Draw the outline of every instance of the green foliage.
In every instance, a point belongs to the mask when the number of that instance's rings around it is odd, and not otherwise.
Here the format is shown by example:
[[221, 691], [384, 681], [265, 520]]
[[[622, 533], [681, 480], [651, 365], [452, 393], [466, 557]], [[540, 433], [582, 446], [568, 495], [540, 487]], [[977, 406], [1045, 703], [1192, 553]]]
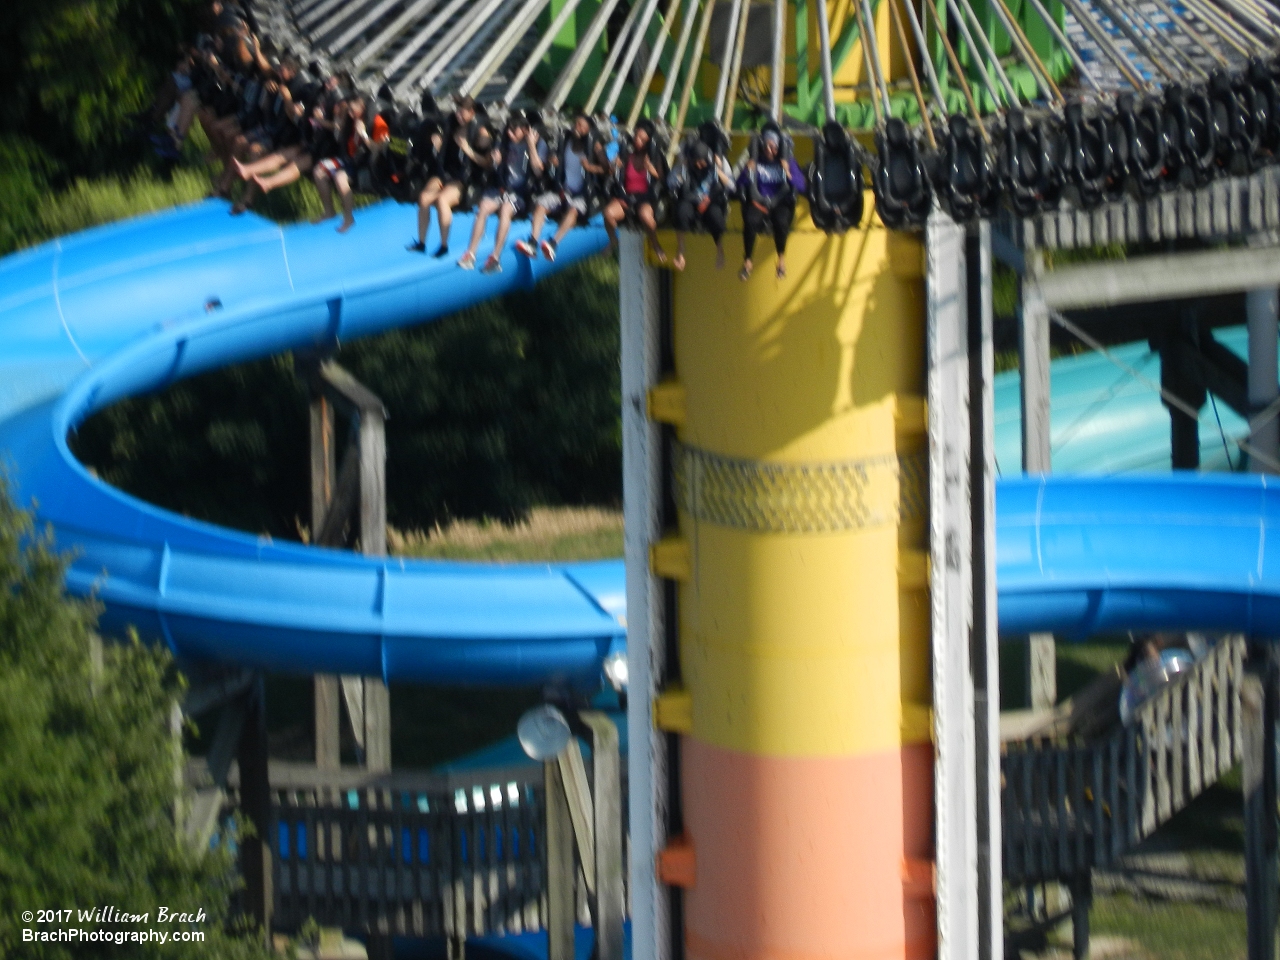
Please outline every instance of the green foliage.
[[83, 425], [72, 441], [77, 456], [98, 470], [103, 479], [145, 500], [185, 514], [255, 532], [288, 535], [296, 532], [296, 518], [307, 519], [308, 479], [307, 393], [304, 384], [293, 375], [291, 358], [277, 357], [203, 375], [180, 382], [161, 395], [135, 398], [109, 408]]
[[8, 0], [0, 6], [0, 90], [0, 137], [19, 137], [36, 146], [53, 169], [73, 176], [118, 171], [136, 162], [144, 148], [135, 135], [134, 115], [146, 108], [164, 75], [176, 60], [180, 44], [194, 38], [197, 0]]
[[[511, 296], [417, 328], [396, 331], [345, 346], [337, 359], [384, 400], [391, 415], [387, 425], [389, 521], [401, 529], [425, 529], [458, 517], [515, 520], [536, 504], [612, 504], [620, 499], [620, 390], [618, 360], [617, 265], [611, 258], [597, 258], [547, 280], [534, 291]], [[92, 417], [73, 440], [74, 452], [109, 482], [141, 498], [176, 511], [256, 533], [293, 537], [309, 516], [306, 393], [287, 356], [202, 375], [180, 383], [159, 395], [128, 400]]]
[[[200, 858], [178, 843], [173, 822], [175, 753], [166, 718], [181, 685], [165, 652], [133, 644], [107, 647], [98, 668], [90, 649], [96, 611], [91, 604], [63, 597], [63, 560], [52, 551], [47, 537], [33, 534], [28, 516], [14, 509], [0, 483], [0, 955], [49, 958], [119, 955], [118, 945], [22, 943], [22, 929], [94, 928], [92, 921], [39, 926], [21, 921], [23, 910], [114, 906], [132, 913], [150, 913], [153, 927], [158, 907], [204, 909], [210, 919], [201, 924], [210, 956], [241, 957], [263, 955], [247, 938], [225, 932], [233, 873], [228, 854], [220, 849]], [[131, 946], [129, 957], [185, 956], [190, 945]]]
[[108, 176], [96, 179], [77, 179], [66, 190], [43, 199], [37, 207], [37, 227], [43, 237], [54, 237], [80, 231], [98, 225], [200, 200], [209, 192], [209, 178], [202, 170], [176, 169], [169, 180], [164, 180], [142, 167], [129, 177]]

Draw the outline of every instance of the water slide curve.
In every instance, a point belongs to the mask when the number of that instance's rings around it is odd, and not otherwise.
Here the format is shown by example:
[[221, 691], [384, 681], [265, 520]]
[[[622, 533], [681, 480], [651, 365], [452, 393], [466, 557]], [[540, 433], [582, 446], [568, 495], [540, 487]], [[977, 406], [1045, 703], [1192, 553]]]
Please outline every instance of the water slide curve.
[[[533, 283], [554, 267], [507, 253], [502, 274], [486, 275], [404, 251], [412, 214], [391, 202], [364, 209], [353, 233], [340, 238], [329, 224], [281, 227], [210, 201], [66, 237], [0, 261], [0, 458], [13, 490], [75, 555], [67, 575], [71, 591], [100, 597], [107, 629], [133, 623], [184, 657], [283, 672], [339, 672], [421, 682], [489, 685], [560, 684], [591, 688], [599, 683], [601, 659], [626, 636], [622, 562], [570, 564], [475, 564], [372, 558], [245, 535], [174, 515], [136, 500], [94, 478], [69, 452], [66, 436], [91, 413], [128, 396], [158, 390], [183, 377], [287, 350], [318, 349], [395, 327], [424, 322]], [[1167, 417], [1156, 396], [1099, 357], [1060, 361], [1054, 368], [1055, 468], [1105, 475], [1002, 479], [996, 488], [1000, 631], [1054, 630], [1082, 636], [1105, 628], [1196, 627], [1280, 634], [1280, 566], [1266, 551], [1268, 528], [1280, 524], [1280, 496], [1262, 476], [1115, 476], [1168, 465]], [[997, 457], [1004, 469], [1018, 464], [1016, 383], [1004, 375], [997, 384]], [[1205, 459], [1233, 460], [1231, 442], [1244, 425], [1226, 410], [1201, 425]], [[593, 226], [573, 231], [561, 247], [556, 269], [603, 249], [603, 229]], [[1123, 357], [1159, 382], [1158, 359], [1130, 346]], [[467, 237], [471, 223], [464, 217], [455, 222], [455, 237]]]

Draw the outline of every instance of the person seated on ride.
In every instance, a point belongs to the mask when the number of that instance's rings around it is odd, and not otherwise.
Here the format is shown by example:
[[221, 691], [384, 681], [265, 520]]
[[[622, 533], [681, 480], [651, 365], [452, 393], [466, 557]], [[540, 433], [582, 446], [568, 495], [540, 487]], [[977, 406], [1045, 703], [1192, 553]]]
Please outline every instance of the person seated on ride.
[[588, 116], [580, 111], [575, 114], [571, 131], [564, 137], [559, 152], [550, 158], [553, 180], [552, 188], [535, 199], [530, 238], [516, 243], [516, 249], [529, 258], [536, 258], [539, 250], [539, 239], [546, 220], [550, 218], [559, 222], [554, 238], [541, 242], [541, 250], [547, 261], [555, 261], [558, 245], [575, 225], [589, 217], [598, 178], [608, 173], [608, 160]]
[[291, 99], [289, 91], [274, 72], [263, 77], [251, 94], [252, 100], [244, 106], [239, 116], [240, 131], [225, 146], [224, 169], [215, 181], [214, 195], [229, 198], [232, 185], [238, 174], [237, 164], [257, 160], [273, 150], [278, 132], [288, 123], [285, 107]]
[[323, 213], [313, 222], [318, 223], [336, 216], [332, 194], [336, 190], [342, 203], [343, 218], [336, 232], [345, 233], [354, 225], [353, 206], [354, 201], [351, 181], [357, 159], [361, 153], [374, 147], [365, 122], [367, 107], [364, 97], [356, 95], [348, 101], [345, 121], [337, 138], [340, 148], [337, 152], [319, 161], [313, 169], [313, 179], [321, 198]]
[[491, 156], [494, 181], [484, 193], [478, 205], [469, 247], [457, 263], [464, 269], [473, 269], [488, 218], [496, 212], [499, 218], [494, 248], [484, 264], [483, 273], [501, 272], [500, 259], [513, 219], [527, 212], [531, 187], [534, 181], [542, 175], [546, 162], [547, 148], [524, 114], [516, 111], [508, 120], [503, 138], [493, 148]]
[[443, 131], [432, 136], [439, 169], [427, 181], [418, 199], [418, 233], [416, 241], [409, 245], [408, 250], [424, 253], [432, 206], [436, 208], [441, 243], [432, 256], [441, 258], [448, 254], [448, 240], [454, 209], [464, 202], [467, 188], [477, 169], [486, 170], [492, 165], [492, 159], [483, 147], [483, 137], [474, 99], [468, 96], [459, 99]]
[[717, 153], [700, 138], [686, 146], [670, 180], [671, 193], [675, 201], [674, 221], [677, 239], [677, 252], [673, 262], [675, 269], [682, 271], [686, 265], [685, 236], [688, 231], [704, 230], [713, 238], [716, 248], [716, 270], [724, 267], [723, 235], [726, 228], [729, 194], [734, 186], [732, 170], [725, 158]]
[[259, 190], [256, 178], [272, 174], [289, 164], [296, 166], [298, 160], [306, 155], [309, 148], [311, 125], [306, 115], [305, 104], [292, 99], [285, 105], [283, 122], [276, 128], [271, 151], [249, 163], [233, 160], [233, 170], [238, 178], [245, 182], [244, 190], [231, 209], [232, 214], [241, 214], [253, 203]]
[[667, 258], [657, 235], [656, 209], [658, 201], [658, 191], [663, 179], [664, 160], [654, 141], [652, 124], [645, 119], [638, 123], [629, 143], [621, 143], [618, 155], [614, 162], [614, 180], [611, 186], [613, 198], [604, 208], [604, 220], [612, 252], [618, 249], [617, 226], [625, 221], [638, 223], [647, 235], [660, 263], [665, 263]]
[[345, 100], [334, 105], [332, 116], [327, 116], [323, 96], [313, 104], [303, 132], [303, 149], [287, 162], [268, 175], [263, 174], [267, 171], [250, 173], [251, 181], [265, 194], [277, 188], [294, 182], [325, 158], [337, 155], [340, 151], [337, 135], [345, 122], [347, 105]]
[[776, 277], [781, 280], [786, 276], [785, 249], [794, 218], [798, 172], [792, 160], [784, 154], [782, 136], [775, 126], [769, 125], [752, 145], [752, 154], [744, 171], [745, 191], [742, 203], [744, 258], [739, 278], [745, 282], [751, 276], [756, 238], [761, 232], [770, 231], [774, 238], [777, 255]]

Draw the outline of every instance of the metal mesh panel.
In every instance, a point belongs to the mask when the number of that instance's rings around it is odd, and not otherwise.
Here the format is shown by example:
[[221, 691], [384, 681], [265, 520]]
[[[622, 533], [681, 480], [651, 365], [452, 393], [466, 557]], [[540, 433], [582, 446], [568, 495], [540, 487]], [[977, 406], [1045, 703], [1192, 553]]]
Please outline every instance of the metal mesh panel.
[[726, 457], [678, 443], [675, 454], [675, 481], [679, 508], [699, 520], [733, 528], [760, 532], [817, 533], [853, 530], [925, 517], [928, 509], [927, 454], [888, 455], [841, 462], [787, 464]]

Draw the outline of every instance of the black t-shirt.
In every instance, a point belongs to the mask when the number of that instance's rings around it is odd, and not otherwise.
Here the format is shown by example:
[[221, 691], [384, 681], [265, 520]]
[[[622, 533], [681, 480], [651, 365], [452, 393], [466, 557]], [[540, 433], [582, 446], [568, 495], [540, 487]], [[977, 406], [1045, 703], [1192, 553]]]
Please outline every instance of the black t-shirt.
[[451, 116], [444, 132], [444, 142], [442, 146], [440, 166], [444, 177], [451, 180], [466, 181], [470, 176], [473, 165], [471, 159], [462, 151], [457, 142], [458, 133], [462, 133], [474, 149], [480, 125], [476, 118], [464, 126], [460, 123], [456, 116]]

